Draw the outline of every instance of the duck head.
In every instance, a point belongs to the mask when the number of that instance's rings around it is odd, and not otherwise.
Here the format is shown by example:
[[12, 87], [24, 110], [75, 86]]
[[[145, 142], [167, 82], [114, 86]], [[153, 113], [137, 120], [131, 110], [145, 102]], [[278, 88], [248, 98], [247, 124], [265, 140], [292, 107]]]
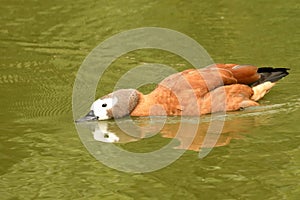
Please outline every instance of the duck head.
[[94, 102], [91, 107], [90, 112], [85, 116], [75, 121], [76, 122], [92, 121], [99, 120], [105, 120], [115, 118], [121, 118], [130, 114], [134, 109], [137, 105], [139, 100], [139, 93], [137, 90], [133, 89], [121, 89], [102, 97]]

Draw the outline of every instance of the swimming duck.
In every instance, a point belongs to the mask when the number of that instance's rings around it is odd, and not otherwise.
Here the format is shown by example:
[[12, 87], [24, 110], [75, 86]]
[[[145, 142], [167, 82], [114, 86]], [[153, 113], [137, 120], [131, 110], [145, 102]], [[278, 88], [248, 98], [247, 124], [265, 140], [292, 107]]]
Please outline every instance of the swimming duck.
[[288, 75], [288, 68], [280, 68], [264, 67], [260, 68], [250, 65], [224, 64], [214, 64], [205, 68], [197, 69], [188, 69], [169, 76], [160, 82], [156, 88], [150, 93], [145, 95], [135, 89], [121, 89], [104, 96], [93, 103], [90, 112], [82, 118], [76, 120], [76, 122], [96, 120], [103, 120], [115, 118], [121, 118], [128, 115], [133, 116], [154, 116], [159, 115], [178, 116], [182, 115], [187, 116], [197, 116], [216, 112], [227, 111], [236, 111], [247, 107], [259, 105], [257, 101], [261, 99], [275, 84], [280, 79]]

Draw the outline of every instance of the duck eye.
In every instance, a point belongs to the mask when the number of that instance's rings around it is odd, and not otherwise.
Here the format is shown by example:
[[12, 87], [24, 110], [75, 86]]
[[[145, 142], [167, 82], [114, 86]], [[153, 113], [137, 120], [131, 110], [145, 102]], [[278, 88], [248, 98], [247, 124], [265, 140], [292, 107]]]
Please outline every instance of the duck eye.
[[104, 138], [109, 138], [109, 135], [108, 134], [104, 134]]
[[107, 105], [105, 102], [103, 105], [102, 103], [102, 107], [106, 107]]

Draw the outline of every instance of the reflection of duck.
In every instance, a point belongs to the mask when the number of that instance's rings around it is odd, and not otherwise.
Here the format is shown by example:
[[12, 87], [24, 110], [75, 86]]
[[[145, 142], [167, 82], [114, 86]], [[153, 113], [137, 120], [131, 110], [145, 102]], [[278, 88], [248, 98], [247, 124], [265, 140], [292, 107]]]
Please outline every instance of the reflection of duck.
[[[165, 126], [161, 131], [161, 136], [168, 138], [176, 138], [180, 141], [180, 145], [175, 148], [182, 149], [187, 149], [195, 151], [199, 151], [200, 148], [210, 148], [224, 146], [228, 145], [232, 139], [238, 139], [242, 137], [239, 133], [243, 133], [247, 132], [246, 128], [249, 124], [253, 125], [253, 121], [249, 118], [248, 119], [244, 118], [235, 118], [237, 119], [225, 121], [223, 128], [220, 134], [217, 134], [217, 137], [207, 141], [207, 134], [215, 134], [213, 133], [208, 133], [208, 129], [211, 123], [202, 123], [197, 125], [196, 130], [197, 130], [195, 134], [195, 125], [191, 126], [187, 124], [185, 127], [184, 133], [176, 136], [178, 130], [180, 125], [179, 123], [171, 126]], [[187, 123], [189, 122], [184, 122]]]
[[[136, 125], [134, 129], [132, 125], [130, 130], [124, 131], [122, 125], [130, 122], [127, 120], [119, 120], [119, 127], [114, 121], [101, 121], [93, 123], [94, 128], [91, 128], [95, 140], [108, 143], [126, 143], [133, 142], [153, 136], [156, 133], [165, 138], [174, 138], [179, 141], [179, 145], [175, 148], [180, 149], [185, 149], [197, 151], [202, 148], [208, 148], [224, 146], [229, 144], [232, 139], [238, 139], [242, 138], [241, 133], [245, 134], [249, 131], [249, 127], [258, 126], [267, 123], [264, 116], [257, 116], [243, 117], [240, 115], [235, 116], [233, 113], [224, 123], [222, 131], [215, 141], [207, 141], [208, 127], [210, 126], [210, 121], [199, 123], [196, 118], [192, 118], [182, 121], [178, 118], [167, 118], [166, 120], [159, 118], [149, 118], [147, 117], [134, 119]], [[184, 127], [184, 131], [180, 133], [180, 126]], [[148, 127], [152, 126], [152, 131], [149, 131]], [[133, 136], [132, 132], [137, 132]]]
[[178, 73], [172, 75], [166, 78], [158, 85], [156, 89], [146, 96], [134, 89], [126, 89], [118, 90], [95, 101], [91, 107], [91, 111], [83, 118], [77, 121], [96, 120], [103, 120], [113, 118], [120, 118], [129, 115], [133, 116], [166, 115], [173, 115], [197, 116], [210, 113], [222, 111], [232, 111], [251, 106], [258, 106], [257, 101], [263, 97], [274, 85], [276, 81], [289, 74], [286, 68], [259, 68], [247, 65], [225, 64], [217, 64], [201, 69], [191, 69]]

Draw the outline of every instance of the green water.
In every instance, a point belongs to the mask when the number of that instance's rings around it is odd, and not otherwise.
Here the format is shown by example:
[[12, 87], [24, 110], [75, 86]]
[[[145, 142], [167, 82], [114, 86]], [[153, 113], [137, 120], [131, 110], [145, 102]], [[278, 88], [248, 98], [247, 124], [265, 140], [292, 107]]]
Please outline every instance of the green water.
[[[30, 0], [22, 1], [0, 0], [0, 68], [0, 110], [0, 150], [0, 199], [177, 199], [298, 199], [300, 195], [300, 136], [299, 113], [300, 91], [298, 83], [300, 76], [300, 35], [300, 2], [295, 0], [283, 1], [263, 0], [247, 1], [228, 0], [218, 1], [94, 1], [90, 0], [66, 1], [47, 0], [39, 1]], [[157, 171], [139, 174], [124, 173], [107, 167], [91, 156], [81, 142], [73, 122], [72, 109], [72, 91], [77, 71], [87, 54], [102, 41], [119, 32], [144, 26], [152, 26], [168, 28], [181, 32], [193, 38], [207, 50], [215, 62], [250, 64], [260, 66], [291, 67], [291, 74], [279, 83], [261, 102], [263, 106], [255, 110], [236, 112], [229, 115], [225, 122], [224, 137], [230, 141], [213, 149], [208, 156], [200, 160], [196, 151], [188, 150], [180, 158], [170, 165]], [[97, 95], [101, 96], [111, 91], [119, 77], [127, 70], [139, 64], [155, 62], [165, 64], [180, 70], [190, 67], [185, 61], [172, 54], [159, 51], [143, 50], [128, 54], [113, 63], [100, 81]], [[163, 132], [150, 138], [134, 142], [118, 144], [121, 148], [136, 152], [147, 152], [165, 145], [169, 140]], [[178, 124], [179, 120], [175, 118], [166, 126], [168, 135]], [[109, 122], [109, 126], [113, 130], [114, 122]], [[150, 86], [142, 89], [149, 92]]]

